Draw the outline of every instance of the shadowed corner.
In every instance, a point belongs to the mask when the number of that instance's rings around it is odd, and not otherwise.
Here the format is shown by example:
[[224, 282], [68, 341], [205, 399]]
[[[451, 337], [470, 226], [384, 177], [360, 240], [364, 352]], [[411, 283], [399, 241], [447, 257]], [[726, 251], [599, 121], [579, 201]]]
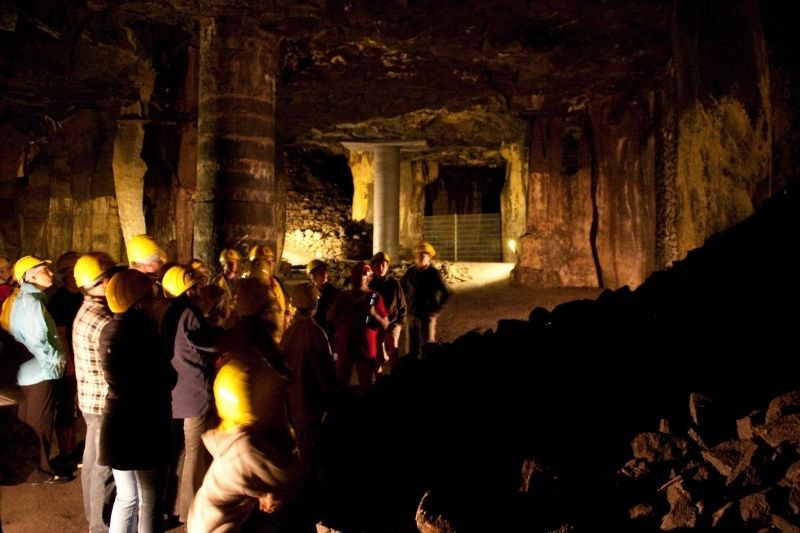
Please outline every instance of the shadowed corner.
[[7, 385], [0, 384], [0, 486], [9, 486], [23, 483], [36, 467], [38, 460], [38, 439], [35, 431], [28, 425], [19, 420], [16, 415], [18, 403], [18, 393], [14, 388]]

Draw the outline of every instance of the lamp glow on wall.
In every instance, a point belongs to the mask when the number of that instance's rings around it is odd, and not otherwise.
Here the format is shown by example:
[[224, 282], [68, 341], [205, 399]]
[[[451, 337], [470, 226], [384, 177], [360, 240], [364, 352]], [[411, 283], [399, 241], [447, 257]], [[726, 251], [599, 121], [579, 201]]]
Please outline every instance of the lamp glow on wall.
[[518, 243], [516, 239], [508, 239], [507, 241], [507, 245], [509, 249], [514, 255], [515, 259], [515, 263], [519, 264], [519, 254]]

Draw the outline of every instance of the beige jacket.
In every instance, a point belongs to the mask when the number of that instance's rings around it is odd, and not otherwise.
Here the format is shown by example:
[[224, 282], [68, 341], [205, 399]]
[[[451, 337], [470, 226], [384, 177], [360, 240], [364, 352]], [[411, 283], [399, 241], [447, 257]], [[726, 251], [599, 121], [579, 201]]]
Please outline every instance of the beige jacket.
[[197, 533], [239, 531], [254, 510], [258, 509], [260, 498], [271, 494], [273, 499], [279, 503], [287, 501], [296, 493], [301, 478], [298, 460], [291, 437], [287, 434], [267, 434], [252, 427], [246, 428], [240, 427], [233, 431], [228, 432], [217, 429], [206, 432], [202, 439], [213, 457], [213, 461], [190, 508], [187, 524], [187, 533]]

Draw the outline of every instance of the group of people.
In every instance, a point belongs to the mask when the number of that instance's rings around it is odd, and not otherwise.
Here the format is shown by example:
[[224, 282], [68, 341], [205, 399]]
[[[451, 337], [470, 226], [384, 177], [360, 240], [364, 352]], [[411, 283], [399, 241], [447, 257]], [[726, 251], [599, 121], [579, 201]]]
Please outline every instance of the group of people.
[[397, 364], [402, 330], [407, 325], [410, 357], [418, 357], [435, 338], [436, 319], [450, 294], [438, 270], [430, 265], [435, 252], [428, 242], [415, 248], [415, 262], [398, 281], [389, 271], [391, 260], [383, 251], [351, 267], [349, 289], [334, 286], [325, 262], [316, 258], [307, 265], [308, 282], [297, 285], [289, 298], [282, 282], [274, 276], [275, 254], [266, 244], [250, 248], [246, 273], [241, 252], [229, 247], [219, 254], [221, 275], [212, 278], [207, 266], [197, 259], [186, 265], [168, 262], [163, 249], [151, 238], [143, 234], [128, 241], [128, 267], [119, 264], [105, 252], [65, 253], [56, 263], [63, 285], [52, 296], [53, 276], [50, 260], [28, 255], [13, 263], [0, 257], [0, 292], [3, 328], [30, 353], [16, 375], [22, 394], [17, 415], [39, 435], [40, 459], [28, 482], [52, 483], [64, 480], [50, 458], [50, 442], [55, 428], [61, 455], [74, 447], [75, 403], [86, 423], [81, 475], [85, 513], [91, 531], [164, 531], [166, 520], [186, 522], [189, 532], [233, 528], [274, 515], [315, 475], [322, 424], [336, 394], [349, 388], [355, 376], [357, 392], [366, 393], [380, 372]]

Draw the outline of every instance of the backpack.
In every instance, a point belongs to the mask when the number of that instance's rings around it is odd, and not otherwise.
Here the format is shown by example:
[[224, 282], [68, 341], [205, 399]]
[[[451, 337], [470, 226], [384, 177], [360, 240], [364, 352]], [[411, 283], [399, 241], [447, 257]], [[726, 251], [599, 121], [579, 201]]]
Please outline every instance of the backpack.
[[19, 287], [15, 287], [12, 292], [2, 303], [2, 310], [0, 313], [0, 327], [6, 331], [10, 332], [10, 328], [11, 312], [13, 304], [17, 297], [19, 293]]

